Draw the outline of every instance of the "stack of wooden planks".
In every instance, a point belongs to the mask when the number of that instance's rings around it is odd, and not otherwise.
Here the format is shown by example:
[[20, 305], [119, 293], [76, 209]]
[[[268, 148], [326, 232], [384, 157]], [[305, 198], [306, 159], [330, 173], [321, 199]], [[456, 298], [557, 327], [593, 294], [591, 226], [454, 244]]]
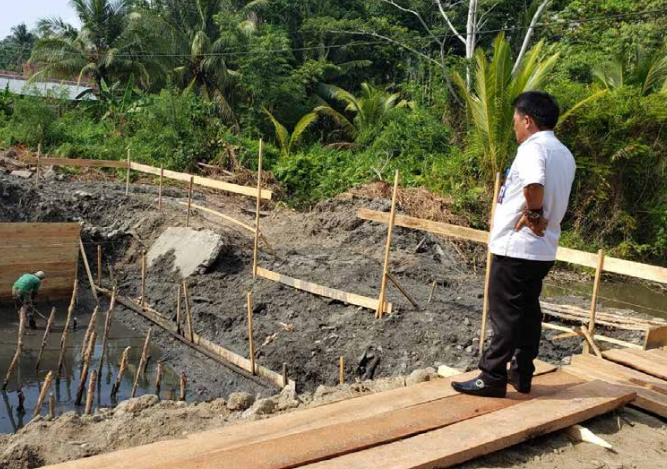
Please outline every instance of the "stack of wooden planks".
[[637, 397], [632, 405], [660, 416], [667, 417], [667, 352], [662, 349], [644, 351], [629, 349], [617, 349], [603, 352], [603, 358], [598, 358], [592, 355], [579, 355], [572, 357], [571, 365], [565, 368], [564, 371], [584, 380], [602, 380], [613, 384], [623, 386], [626, 390], [637, 392]]
[[[487, 454], [543, 434], [565, 428], [587, 419], [610, 411], [631, 401], [636, 396], [633, 391], [597, 381], [587, 383], [567, 373], [556, 371], [535, 378], [533, 391], [529, 396], [511, 392], [506, 399], [481, 398], [457, 394], [450, 386], [450, 379], [433, 381], [290, 413], [264, 420], [230, 426], [177, 440], [162, 442], [54, 466], [59, 469], [149, 469], [214, 468], [237, 469], [340, 468], [385, 468], [404, 469], [446, 467]], [[478, 374], [471, 372], [452, 379], [470, 379]]]

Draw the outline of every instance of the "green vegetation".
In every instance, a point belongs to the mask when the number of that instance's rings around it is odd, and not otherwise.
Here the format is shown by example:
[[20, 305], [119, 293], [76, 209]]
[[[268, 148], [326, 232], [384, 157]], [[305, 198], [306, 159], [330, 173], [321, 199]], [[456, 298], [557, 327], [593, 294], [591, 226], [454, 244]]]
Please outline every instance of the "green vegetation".
[[[0, 44], [0, 68], [18, 71], [27, 60], [37, 75], [94, 82], [96, 100], [69, 101], [58, 95], [35, 97], [0, 92], [0, 145], [41, 146], [52, 155], [120, 159], [130, 147], [134, 159], [176, 170], [195, 170], [197, 163], [255, 166], [259, 138], [265, 138], [266, 164], [284, 188], [290, 205], [307, 206], [360, 184], [378, 179], [389, 181], [399, 168], [404, 186], [422, 186], [453, 199], [453, 209], [469, 217], [474, 225], [485, 223], [493, 177], [510, 163], [516, 149], [511, 123], [513, 99], [524, 90], [543, 89], [555, 94], [565, 112], [556, 132], [577, 157], [578, 173], [565, 226], [564, 243], [584, 249], [604, 248], [624, 257], [667, 264], [667, 43], [667, 11], [662, 0], [481, 0], [472, 3], [432, 0], [72, 0], [82, 26], [79, 30], [56, 18], [42, 20], [34, 32], [19, 24]], [[468, 25], [469, 7], [477, 2], [477, 28]]]

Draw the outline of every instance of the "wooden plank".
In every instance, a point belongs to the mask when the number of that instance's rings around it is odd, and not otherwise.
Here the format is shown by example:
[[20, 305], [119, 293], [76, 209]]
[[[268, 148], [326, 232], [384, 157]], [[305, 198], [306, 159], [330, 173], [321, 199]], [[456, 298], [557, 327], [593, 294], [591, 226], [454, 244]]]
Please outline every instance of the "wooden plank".
[[431, 469], [449, 467], [517, 444], [535, 437], [563, 429], [591, 418], [611, 411], [630, 402], [636, 394], [600, 381], [595, 381], [576, 386], [554, 394], [519, 404], [515, 406], [462, 422], [434, 431], [393, 443], [303, 467], [309, 469], [341, 468], [350, 469], [376, 469], [380, 460], [382, 469]]
[[277, 469], [293, 468], [363, 450], [396, 441], [514, 406], [524, 401], [554, 394], [565, 389], [582, 384], [580, 380], [562, 373], [553, 373], [537, 378], [535, 390], [529, 395], [513, 393], [504, 399], [483, 398], [461, 394], [419, 405], [384, 413], [363, 419], [351, 420], [309, 431], [275, 438], [227, 450], [218, 450], [199, 454], [195, 457], [186, 457], [153, 467], [164, 469], [180, 469], [184, 467], [195, 467], [199, 469], [246, 469], [250, 468]]
[[29, 246], [19, 249], [9, 246], [0, 246], [0, 261], [3, 265], [24, 264], [29, 262], [35, 265], [42, 263], [65, 262], [70, 261], [75, 258], [78, 252], [78, 245], [56, 245], [54, 246], [41, 246], [37, 249], [31, 250]]
[[642, 356], [634, 354], [627, 350], [617, 349], [604, 351], [603, 354], [604, 358], [627, 366], [662, 379], [667, 379], [667, 366], [656, 362], [650, 355]]
[[32, 240], [58, 240], [65, 242], [78, 239], [80, 235], [81, 223], [0, 223], [0, 239], [4, 245], [6, 241], [13, 240], [11, 241], [19, 240], [23, 241]]
[[[182, 457], [204, 451], [227, 450], [262, 441], [318, 429], [324, 427], [365, 418], [454, 396], [459, 394], [451, 388], [450, 380], [436, 380], [405, 387], [401, 387], [379, 393], [350, 398], [320, 406], [284, 414], [269, 419], [228, 426], [197, 434], [192, 434], [183, 439], [159, 442], [144, 446], [70, 462], [51, 467], [61, 469], [86, 469], [92, 467], [96, 469], [145, 469], [153, 467], [162, 458], [163, 463], [168, 463], [174, 458]], [[480, 371], [476, 370], [456, 376], [455, 380], [467, 380], [479, 375]]]
[[[256, 196], [256, 189], [250, 187], [233, 184], [208, 178], [204, 178], [199, 176], [194, 176], [193, 184], [234, 193], [254, 197]], [[165, 169], [162, 177], [189, 183], [192, 175], [185, 173], [181, 173]], [[151, 166], [132, 162], [131, 169], [144, 173], [160, 176], [160, 168], [156, 168]], [[271, 200], [273, 195], [272, 191], [266, 190], [261, 190], [262, 199]]]
[[597, 254], [574, 250], [569, 248], [558, 247], [556, 258], [558, 261], [570, 263], [594, 269], [597, 267], [598, 259]]
[[582, 368], [599, 370], [614, 376], [618, 379], [622, 379], [628, 382], [643, 382], [660, 386], [667, 388], [667, 381], [612, 361], [605, 359], [600, 359], [596, 357], [588, 355], [574, 355], [571, 359], [571, 365]]
[[[359, 306], [376, 311], [379, 305], [379, 300], [374, 298], [367, 297], [335, 289], [296, 279], [258, 267], [257, 272], [258, 276], [266, 279], [281, 283], [288, 286], [317, 295], [337, 300], [349, 304]], [[392, 303], [386, 302], [385, 312], [390, 313], [393, 307]]]
[[645, 264], [609, 257], [605, 261], [605, 271], [628, 276], [661, 283], [667, 283], [667, 268]]
[[[90, 167], [126, 168], [127, 166], [126, 161], [112, 160], [78, 159], [58, 158], [42, 158], [39, 159], [39, 164], [42, 166], [67, 166]], [[38, 158], [25, 158], [25, 159], [20, 160], [29, 165], [37, 165], [38, 162]]]
[[648, 350], [663, 347], [667, 345], [667, 326], [662, 326], [660, 327], [656, 327], [650, 328], [647, 332], [645, 336], [644, 346], [644, 350]]

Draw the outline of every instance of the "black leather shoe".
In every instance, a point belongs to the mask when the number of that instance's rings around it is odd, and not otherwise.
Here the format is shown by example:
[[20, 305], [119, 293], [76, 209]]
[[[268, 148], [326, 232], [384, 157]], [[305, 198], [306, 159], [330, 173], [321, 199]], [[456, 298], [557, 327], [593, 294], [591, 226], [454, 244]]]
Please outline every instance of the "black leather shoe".
[[451, 385], [457, 391], [464, 394], [486, 397], [506, 397], [506, 385], [490, 385], [484, 382], [483, 378], [479, 377], [477, 378], [463, 382], [452, 382]]
[[532, 381], [532, 377], [527, 376], [523, 376], [518, 373], [514, 373], [510, 371], [508, 378], [509, 383], [520, 393], [526, 394], [530, 393], [531, 389]]

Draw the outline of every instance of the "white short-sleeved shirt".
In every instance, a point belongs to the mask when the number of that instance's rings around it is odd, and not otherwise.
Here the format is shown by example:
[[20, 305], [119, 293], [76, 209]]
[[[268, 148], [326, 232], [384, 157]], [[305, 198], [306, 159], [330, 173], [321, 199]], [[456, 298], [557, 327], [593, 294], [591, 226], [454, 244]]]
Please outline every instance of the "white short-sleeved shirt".
[[[561, 229], [560, 225], [566, 211], [576, 170], [575, 160], [571, 153], [555, 136], [553, 131], [542, 131], [534, 134], [520, 145], [515, 159], [507, 174], [506, 180], [500, 192], [496, 209], [489, 247], [493, 254], [528, 260], [555, 261]], [[523, 189], [530, 184], [541, 184], [544, 188], [544, 197], [543, 201], [544, 217], [549, 221], [544, 237], [537, 236], [527, 227], [523, 227], [519, 232], [515, 231], [515, 226], [526, 207], [526, 203]]]

